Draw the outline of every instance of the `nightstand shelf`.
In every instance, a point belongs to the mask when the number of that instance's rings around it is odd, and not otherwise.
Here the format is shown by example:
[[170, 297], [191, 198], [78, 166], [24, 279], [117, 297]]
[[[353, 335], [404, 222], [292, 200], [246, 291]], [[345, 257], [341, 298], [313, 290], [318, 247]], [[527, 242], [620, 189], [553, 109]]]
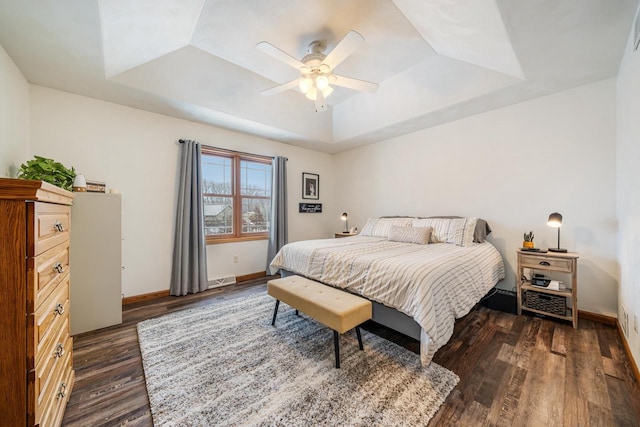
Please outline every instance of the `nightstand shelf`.
[[529, 290], [560, 296], [572, 298], [572, 289], [559, 290], [559, 291], [547, 289], [542, 287], [532, 285], [528, 282], [523, 282], [521, 286], [522, 291]]
[[[572, 322], [574, 328], [577, 329], [578, 323], [577, 294], [577, 264], [578, 254], [570, 252], [566, 253], [537, 253], [517, 250], [517, 268], [516, 273], [518, 314], [521, 314], [523, 310]], [[536, 272], [565, 274], [569, 279], [566, 290], [555, 290], [532, 285], [530, 281], [524, 279], [526, 270], [531, 277]], [[559, 297], [564, 299], [565, 310], [550, 304], [548, 310], [531, 306], [537, 304], [527, 304], [526, 297], [526, 292], [534, 292], [538, 294], [530, 294], [538, 299], [542, 299], [544, 305], [544, 299], [552, 301], [554, 299], [559, 303]]]

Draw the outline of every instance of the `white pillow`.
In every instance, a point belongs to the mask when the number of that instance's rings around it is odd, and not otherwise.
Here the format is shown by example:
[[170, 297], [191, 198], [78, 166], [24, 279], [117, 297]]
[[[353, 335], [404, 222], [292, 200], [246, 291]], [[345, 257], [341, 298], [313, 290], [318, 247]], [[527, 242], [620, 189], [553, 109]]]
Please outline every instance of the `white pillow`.
[[391, 241], [420, 244], [424, 245], [429, 243], [432, 227], [402, 227], [393, 225], [390, 230], [388, 239]]
[[412, 223], [413, 227], [433, 227], [430, 239], [430, 243], [451, 243], [460, 246], [469, 246], [473, 243], [475, 227], [477, 222], [477, 217], [468, 217], [466, 218], [456, 218], [452, 219], [446, 218], [436, 218], [414, 219]]
[[414, 218], [380, 218], [376, 219], [370, 218], [369, 217], [359, 236], [383, 237], [388, 239], [390, 228], [395, 225], [405, 227], [410, 227]]

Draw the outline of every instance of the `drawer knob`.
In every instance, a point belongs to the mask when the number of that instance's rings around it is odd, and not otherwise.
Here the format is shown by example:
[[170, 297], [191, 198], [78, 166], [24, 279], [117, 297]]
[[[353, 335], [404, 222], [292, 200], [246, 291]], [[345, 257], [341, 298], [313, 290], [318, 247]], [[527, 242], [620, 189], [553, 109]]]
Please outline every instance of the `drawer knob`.
[[55, 308], [54, 310], [54, 314], [60, 315], [64, 314], [65, 310], [63, 304], [59, 303], [58, 303]]
[[59, 388], [59, 390], [57, 396], [58, 399], [63, 398], [66, 396], [66, 382], [62, 382]]
[[54, 270], [59, 274], [64, 272], [65, 271], [64, 268], [61, 263], [58, 262], [54, 267]]
[[546, 261], [541, 261], [540, 260], [539, 265], [547, 266], [550, 266], [550, 263]]
[[54, 353], [54, 358], [59, 358], [63, 356], [65, 352], [64, 349], [63, 345], [62, 343], [58, 343], [56, 347], [56, 349]]
[[54, 228], [57, 229], [55, 230], [60, 232], [64, 231], [64, 226], [58, 221], [57, 220], [54, 224]]

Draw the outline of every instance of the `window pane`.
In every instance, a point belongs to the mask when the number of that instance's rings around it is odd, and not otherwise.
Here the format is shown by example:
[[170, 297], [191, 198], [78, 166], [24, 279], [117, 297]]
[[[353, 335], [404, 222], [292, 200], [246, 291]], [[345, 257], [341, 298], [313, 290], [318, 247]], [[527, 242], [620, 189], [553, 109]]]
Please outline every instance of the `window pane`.
[[244, 196], [270, 197], [271, 193], [271, 164], [262, 163], [243, 160], [241, 162], [241, 195]]
[[270, 199], [263, 199], [243, 198], [242, 203], [242, 233], [249, 233], [268, 232], [269, 228], [271, 205]]
[[203, 193], [208, 194], [232, 194], [232, 159], [224, 157], [202, 154], [202, 161], [203, 185]]
[[233, 197], [216, 197], [204, 196], [204, 215], [205, 235], [216, 235], [233, 234]]

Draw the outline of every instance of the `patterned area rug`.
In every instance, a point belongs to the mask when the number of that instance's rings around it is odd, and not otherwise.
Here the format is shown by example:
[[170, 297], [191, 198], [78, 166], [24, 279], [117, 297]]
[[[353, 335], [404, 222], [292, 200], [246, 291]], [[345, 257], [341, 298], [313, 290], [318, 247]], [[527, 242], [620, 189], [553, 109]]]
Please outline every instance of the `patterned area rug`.
[[281, 303], [275, 328], [270, 325], [275, 300], [265, 294], [227, 300], [145, 321], [137, 325], [148, 393], [155, 426], [270, 425], [394, 426], [405, 425], [426, 425], [459, 381], [454, 373], [434, 363], [424, 369], [420, 364], [419, 356], [376, 335], [363, 331], [364, 352], [359, 350], [355, 330], [341, 336], [341, 369], [334, 369], [333, 331], [301, 314], [299, 318], [289, 306]]

